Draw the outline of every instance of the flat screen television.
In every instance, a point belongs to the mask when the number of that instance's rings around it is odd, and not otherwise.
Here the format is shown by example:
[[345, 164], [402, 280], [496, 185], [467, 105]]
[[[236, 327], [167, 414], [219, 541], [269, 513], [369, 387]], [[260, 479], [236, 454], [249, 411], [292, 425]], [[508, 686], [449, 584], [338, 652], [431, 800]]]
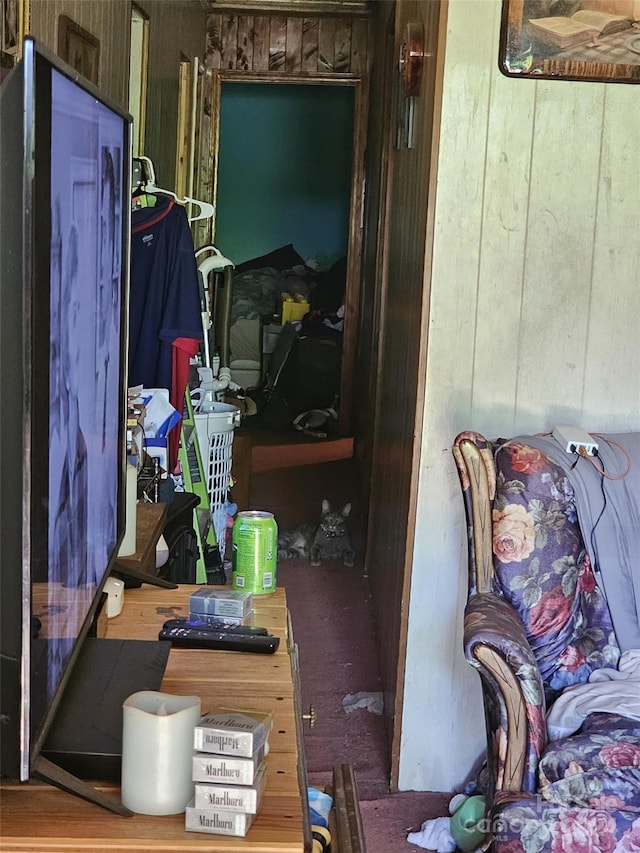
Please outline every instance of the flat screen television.
[[48, 731], [97, 610], [124, 531], [127, 318], [130, 216], [130, 117], [64, 63], [27, 36], [21, 60], [0, 86], [0, 513], [1, 543], [0, 591], [1, 775], [25, 781], [33, 775]]

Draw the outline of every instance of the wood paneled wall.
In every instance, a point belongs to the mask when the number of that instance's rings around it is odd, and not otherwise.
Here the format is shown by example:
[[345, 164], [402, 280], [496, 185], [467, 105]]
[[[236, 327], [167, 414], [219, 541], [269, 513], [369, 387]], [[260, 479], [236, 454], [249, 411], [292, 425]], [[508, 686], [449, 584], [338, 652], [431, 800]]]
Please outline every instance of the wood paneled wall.
[[[175, 172], [178, 97], [178, 73], [181, 56], [204, 58], [206, 13], [200, 4], [190, 0], [140, 0], [136, 4], [149, 18], [149, 55], [145, 154], [153, 159], [159, 185], [173, 188]], [[128, 105], [129, 86], [130, 25], [131, 0], [31, 0], [31, 33], [56, 53], [57, 48], [58, 19], [63, 13], [100, 40], [99, 87], [107, 96], [126, 109]]]
[[96, 0], [31, 0], [31, 20], [30, 33], [57, 54], [58, 23], [60, 15], [66, 15], [94, 36], [100, 41], [99, 74], [98, 87], [111, 99], [124, 108], [128, 106], [128, 98], [130, 27], [130, 0], [110, 0], [110, 2], [96, 2]]
[[371, 46], [370, 20], [366, 17], [311, 17], [257, 14], [216, 14], [207, 16], [206, 50], [205, 63], [208, 68], [229, 71], [267, 72], [296, 74], [363, 73], [369, 69]]
[[[427, 343], [424, 315], [430, 296], [424, 274], [426, 243], [425, 213], [429, 200], [434, 104], [435, 72], [440, 4], [412, 1], [395, 6], [394, 46], [390, 57], [387, 49], [387, 85], [373, 94], [371, 117], [386, 114], [380, 156], [389, 163], [388, 187], [381, 200], [384, 221], [377, 240], [384, 250], [369, 258], [366, 278], [384, 270], [383, 290], [379, 295], [382, 316], [370, 320], [379, 323], [379, 365], [376, 379], [378, 400], [373, 437], [367, 566], [372, 584], [385, 704], [392, 737], [392, 789], [397, 781], [409, 587], [417, 493], [417, 460], [420, 444], [422, 404], [420, 374], [424, 362]], [[427, 59], [420, 96], [415, 101], [415, 139], [413, 148], [395, 148], [395, 113], [390, 107], [392, 102], [390, 84], [394, 82], [396, 57], [407, 21], [421, 21], [425, 30]]]
[[149, 48], [145, 154], [154, 161], [158, 185], [170, 189], [174, 188], [177, 141], [179, 81], [179, 68], [181, 57], [190, 60], [197, 56], [202, 62], [204, 51], [204, 35], [206, 15], [199, 3], [186, 3], [179, 0], [138, 0], [137, 5], [149, 18]]

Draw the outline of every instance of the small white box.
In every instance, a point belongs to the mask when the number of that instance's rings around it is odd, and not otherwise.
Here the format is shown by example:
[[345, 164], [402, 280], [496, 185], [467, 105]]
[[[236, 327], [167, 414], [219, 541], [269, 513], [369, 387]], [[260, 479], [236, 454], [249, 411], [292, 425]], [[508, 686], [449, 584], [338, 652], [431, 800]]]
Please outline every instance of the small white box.
[[253, 821], [254, 814], [217, 810], [208, 808], [204, 809], [194, 807], [193, 802], [185, 809], [185, 830], [190, 831], [244, 837]]
[[190, 613], [199, 615], [209, 615], [221, 617], [245, 617], [253, 610], [252, 594], [244, 592], [232, 590], [207, 587], [198, 590], [191, 595], [189, 605]]
[[590, 456], [596, 455], [599, 447], [598, 443], [594, 440], [590, 434], [578, 427], [570, 425], [557, 425], [553, 427], [552, 433], [553, 437], [557, 440], [567, 453], [571, 454], [575, 454], [583, 450]]
[[246, 617], [232, 616], [226, 615], [224, 616], [201, 613], [190, 611], [189, 616], [189, 620], [204, 622], [215, 626], [221, 623], [229, 625], [250, 625], [254, 613], [253, 608]]
[[252, 757], [267, 741], [273, 725], [273, 718], [270, 712], [235, 709], [217, 709], [204, 715], [194, 729], [194, 747], [196, 751], [244, 757]]
[[262, 762], [252, 786], [237, 786], [206, 783], [195, 783], [195, 789], [194, 808], [199, 809], [212, 809], [222, 811], [231, 811], [250, 814], [257, 814], [259, 810], [263, 791], [265, 786], [267, 764]]
[[199, 752], [195, 753], [193, 757], [193, 768], [192, 779], [196, 782], [205, 782], [221, 784], [253, 785], [255, 780], [258, 769], [264, 758], [265, 750], [263, 745], [252, 758], [243, 758]]

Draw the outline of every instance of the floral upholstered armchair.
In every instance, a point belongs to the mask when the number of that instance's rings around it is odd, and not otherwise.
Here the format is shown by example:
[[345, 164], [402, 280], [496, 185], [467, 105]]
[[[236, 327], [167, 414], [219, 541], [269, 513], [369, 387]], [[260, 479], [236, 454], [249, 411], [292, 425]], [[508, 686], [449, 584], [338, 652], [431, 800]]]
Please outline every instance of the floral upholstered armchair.
[[614, 713], [591, 713], [576, 733], [551, 741], [547, 732], [547, 711], [568, 686], [585, 683], [596, 669], [616, 667], [620, 656], [609, 610], [591, 566], [576, 515], [575, 496], [564, 471], [542, 452], [527, 445], [525, 440], [491, 443], [477, 433], [465, 432], [456, 437], [453, 450], [461, 482], [468, 524], [469, 567], [469, 595], [464, 617], [464, 648], [466, 659], [478, 672], [482, 682], [488, 745], [485, 790], [490, 807], [486, 822], [490, 830], [488, 842], [499, 853], [640, 853], [640, 723]]

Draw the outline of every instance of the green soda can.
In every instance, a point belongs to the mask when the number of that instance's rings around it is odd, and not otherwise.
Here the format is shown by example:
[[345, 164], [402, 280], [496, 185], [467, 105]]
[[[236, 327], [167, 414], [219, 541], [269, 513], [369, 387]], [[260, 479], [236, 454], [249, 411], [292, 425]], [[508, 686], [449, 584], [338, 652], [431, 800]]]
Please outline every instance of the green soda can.
[[244, 511], [239, 513], [234, 524], [232, 538], [232, 589], [251, 593], [255, 595], [274, 593], [276, 586], [277, 547], [277, 525], [272, 513], [261, 511]]

